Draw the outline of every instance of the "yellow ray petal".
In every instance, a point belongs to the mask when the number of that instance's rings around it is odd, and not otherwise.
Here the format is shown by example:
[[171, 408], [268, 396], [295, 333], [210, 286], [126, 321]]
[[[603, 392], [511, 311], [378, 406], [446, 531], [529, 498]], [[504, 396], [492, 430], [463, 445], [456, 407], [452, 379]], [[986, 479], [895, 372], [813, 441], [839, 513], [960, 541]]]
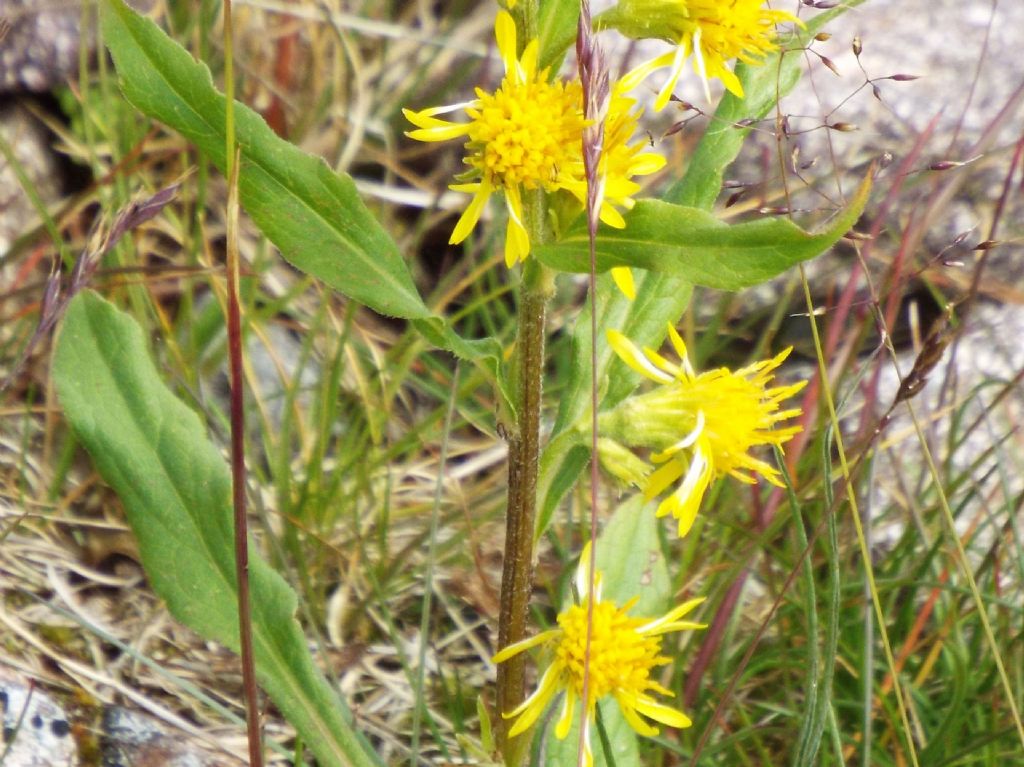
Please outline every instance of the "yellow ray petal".
[[536, 691], [530, 696], [512, 712], [501, 715], [507, 719], [518, 717], [509, 731], [509, 737], [514, 737], [530, 728], [544, 711], [554, 694], [557, 684], [558, 675], [553, 665], [546, 670]]
[[[670, 460], [652, 473], [648, 479], [644, 492], [646, 499], [651, 500], [682, 476], [685, 470], [685, 464], [679, 460]], [[663, 516], [665, 512], [659, 507], [658, 516]]]
[[676, 57], [674, 50], [666, 53], [640, 65], [629, 72], [620, 79], [618, 84], [623, 92], [627, 92], [636, 88], [648, 75], [657, 70], [673, 64]]
[[676, 379], [654, 366], [632, 342], [623, 334], [615, 330], [608, 330], [606, 334], [609, 344], [622, 361], [635, 371], [653, 380], [663, 383], [670, 383]]
[[515, 22], [510, 14], [503, 10], [498, 13], [495, 24], [495, 37], [499, 53], [502, 59], [506, 75], [514, 73], [517, 67], [516, 54], [517, 42]]
[[708, 73], [703, 54], [701, 43], [701, 29], [698, 25], [693, 35], [693, 48], [695, 67], [702, 81], [705, 95], [707, 101], [711, 102], [711, 97], [708, 78]]
[[690, 727], [693, 721], [680, 711], [662, 704], [645, 696], [640, 696], [636, 702], [636, 710], [646, 716], [669, 726], [681, 729]]
[[656, 635], [662, 633], [668, 633], [662, 630], [663, 626], [677, 622], [682, 617], [690, 612], [705, 601], [706, 597], [699, 597], [688, 601], [677, 606], [661, 617], [639, 627], [637, 631], [644, 634]]
[[671, 64], [672, 68], [669, 77], [658, 93], [654, 106], [654, 111], [660, 112], [669, 102], [682, 71], [686, 56], [686, 49], [679, 45], [674, 52]]
[[[485, 180], [478, 184], [473, 198], [459, 219], [453, 231], [449, 241], [450, 244], [457, 244], [462, 242], [469, 234], [475, 226], [489, 197], [493, 190]], [[458, 185], [462, 187], [456, 191], [467, 191], [472, 187], [468, 185]]]
[[640, 735], [646, 737], [654, 737], [659, 733], [658, 729], [648, 724], [637, 714], [637, 710], [635, 706], [635, 700], [625, 700], [626, 696], [619, 696], [618, 699], [620, 710], [629, 725], [635, 731]]
[[544, 643], [550, 640], [559, 633], [557, 630], [548, 630], [531, 637], [509, 645], [502, 649], [492, 657], [491, 661], [496, 664], [500, 663], [533, 647]]
[[559, 740], [563, 740], [568, 734], [574, 718], [575, 708], [575, 691], [570, 685], [566, 690], [562, 711], [555, 728], [555, 735]]
[[627, 267], [617, 267], [611, 269], [611, 275], [615, 283], [621, 292], [630, 300], [635, 300], [636, 295], [636, 291], [634, 279], [632, 271]]

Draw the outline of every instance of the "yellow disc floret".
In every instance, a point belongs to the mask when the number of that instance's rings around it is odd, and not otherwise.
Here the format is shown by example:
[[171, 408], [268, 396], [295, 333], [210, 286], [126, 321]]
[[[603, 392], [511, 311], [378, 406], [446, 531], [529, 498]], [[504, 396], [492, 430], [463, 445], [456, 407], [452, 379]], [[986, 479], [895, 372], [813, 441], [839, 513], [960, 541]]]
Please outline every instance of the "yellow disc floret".
[[475, 167], [497, 187], [520, 186], [526, 189], [544, 188], [547, 192], [559, 188], [559, 170], [568, 166], [578, 155], [584, 121], [578, 106], [580, 99], [578, 83], [546, 82], [535, 75], [523, 83], [507, 77], [492, 95], [477, 89], [478, 105], [466, 109], [471, 120], [466, 147], [469, 151], [467, 162]]
[[[624, 610], [608, 600], [594, 604], [589, 667], [592, 700], [620, 692], [638, 694], [642, 693], [652, 684], [649, 678], [652, 667], [667, 663], [669, 659], [659, 655], [661, 644], [660, 638], [639, 634], [638, 629], [648, 621], [629, 617]], [[560, 615], [557, 621], [563, 632], [556, 649], [556, 662], [565, 669], [568, 683], [572, 685], [577, 695], [582, 696], [583, 690], [588, 614], [587, 606], [573, 605]]]

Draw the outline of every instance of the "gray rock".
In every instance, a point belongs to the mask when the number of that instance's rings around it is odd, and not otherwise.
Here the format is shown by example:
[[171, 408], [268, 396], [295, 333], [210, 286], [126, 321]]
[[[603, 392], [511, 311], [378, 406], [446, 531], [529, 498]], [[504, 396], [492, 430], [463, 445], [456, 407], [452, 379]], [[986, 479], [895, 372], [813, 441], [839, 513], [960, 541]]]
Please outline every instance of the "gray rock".
[[240, 765], [241, 761], [222, 755], [215, 756], [174, 732], [153, 717], [118, 706], [110, 706], [103, 713], [103, 735], [101, 739], [102, 767], [211, 767]]
[[[14, 156], [34, 190], [45, 204], [53, 203], [59, 195], [60, 186], [56, 160], [50, 146], [50, 137], [45, 127], [22, 105], [15, 103], [0, 107], [0, 135], [11, 148]], [[26, 232], [33, 223], [38, 223], [39, 218], [14, 168], [0, 154], [0, 254], [5, 253], [16, 238]], [[6, 280], [0, 279], [0, 284], [9, 284]], [[0, 268], [0, 278], [4, 269]]]
[[62, 708], [46, 691], [11, 672], [0, 668], [0, 710], [3, 720], [2, 738], [0, 738], [0, 753], [4, 754], [3, 764], [7, 767], [74, 767], [78, 765], [77, 745], [72, 735], [67, 715]]
[[0, 91], [47, 91], [60, 84], [78, 70], [79, 43], [80, 39], [79, 29], [82, 12], [80, 0], [0, 0], [0, 16], [9, 26], [6, 37], [0, 44]]

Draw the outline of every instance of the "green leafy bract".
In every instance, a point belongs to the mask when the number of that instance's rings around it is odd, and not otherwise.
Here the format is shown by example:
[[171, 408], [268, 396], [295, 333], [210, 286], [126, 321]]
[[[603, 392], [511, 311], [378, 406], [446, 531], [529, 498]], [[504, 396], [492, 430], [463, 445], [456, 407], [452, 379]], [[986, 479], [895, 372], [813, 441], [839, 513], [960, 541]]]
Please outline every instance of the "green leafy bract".
[[541, 68], [551, 67], [556, 71], [563, 59], [567, 50], [575, 41], [580, 10], [580, 3], [576, 0], [541, 0], [538, 19], [538, 37], [540, 45], [539, 64]]

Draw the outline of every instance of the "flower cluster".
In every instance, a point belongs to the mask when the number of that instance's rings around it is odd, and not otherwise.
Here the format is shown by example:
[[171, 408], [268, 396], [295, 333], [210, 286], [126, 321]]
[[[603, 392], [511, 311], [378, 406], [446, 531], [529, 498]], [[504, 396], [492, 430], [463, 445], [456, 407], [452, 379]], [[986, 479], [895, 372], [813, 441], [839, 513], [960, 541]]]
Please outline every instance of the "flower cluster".
[[[509, 12], [499, 11], [494, 33], [506, 76], [492, 94], [478, 88], [473, 101], [418, 111], [404, 110], [405, 117], [417, 127], [407, 135], [420, 141], [442, 141], [465, 136], [466, 163], [469, 167], [461, 181], [450, 188], [474, 195], [454, 228], [450, 241], [453, 245], [463, 241], [474, 228], [490, 195], [500, 191], [505, 199], [508, 215], [504, 258], [510, 268], [530, 254], [530, 238], [524, 222], [523, 194], [539, 189], [552, 194], [564, 190], [580, 201], [587, 197], [582, 151], [584, 119], [580, 81], [550, 80], [548, 69], [538, 69], [539, 41], [530, 40], [518, 58], [516, 26]], [[641, 109], [617, 85], [609, 109], [602, 169], [606, 176], [606, 193], [600, 219], [609, 226], [620, 227], [626, 225], [616, 206], [629, 208], [640, 186], [631, 179], [658, 171], [666, 161], [659, 155], [643, 151], [644, 141], [632, 141]], [[463, 111], [469, 122], [448, 122], [437, 115]]]
[[[704, 624], [681, 620], [705, 599], [691, 599], [656, 619], [630, 617], [628, 613], [636, 599], [622, 607], [601, 598], [601, 576], [597, 572], [592, 596], [590, 592], [590, 544], [584, 548], [574, 581], [581, 603], [570, 605], [557, 616], [558, 627], [504, 648], [492, 660], [500, 663], [532, 647], [543, 646], [551, 652], [551, 661], [534, 691], [518, 708], [502, 716], [514, 720], [508, 734], [512, 738], [530, 729], [557, 694], [564, 693], [564, 699], [555, 729], [555, 736], [562, 740], [568, 735], [579, 699], [586, 710], [584, 765], [594, 765], [588, 732], [595, 718], [597, 701], [609, 696], [615, 700], [625, 719], [636, 732], [644, 736], [656, 736], [659, 731], [644, 718], [676, 728], [688, 728], [692, 722], [685, 714], [656, 700], [652, 693], [668, 696], [673, 694], [651, 677], [652, 670], [671, 661], [661, 654], [662, 635], [676, 631], [702, 629]], [[588, 616], [592, 613], [588, 665], [586, 661]], [[587, 699], [583, 701], [585, 666], [589, 672]]]
[[[805, 380], [791, 385], [770, 387], [774, 372], [792, 351], [788, 348], [774, 357], [734, 371], [723, 368], [696, 374], [687, 357], [686, 346], [672, 326], [667, 329], [681, 363], [672, 363], [650, 349], [641, 350], [622, 334], [611, 330], [607, 336], [612, 349], [629, 367], [661, 385], [652, 391], [630, 397], [614, 409], [600, 415], [599, 428], [605, 436], [598, 444], [603, 466], [620, 478], [643, 487], [646, 497], [655, 498], [677, 481], [677, 488], [658, 505], [657, 516], [673, 515], [678, 521], [678, 536], [686, 535], [694, 521], [705, 492], [713, 480], [726, 474], [746, 483], [755, 483], [757, 475], [776, 485], [781, 485], [779, 470], [750, 454], [751, 448], [767, 445], [781, 446], [801, 430], [797, 425], [778, 427], [780, 423], [801, 414], [798, 408], [781, 409], [781, 403], [799, 392], [806, 384]], [[655, 451], [649, 458], [659, 468], [653, 469], [624, 447], [642, 447]]]
[[[465, 138], [467, 171], [450, 188], [473, 195], [449, 238], [452, 245], [462, 242], [474, 228], [492, 194], [503, 194], [509, 217], [505, 240], [505, 261], [510, 267], [528, 257], [531, 247], [524, 215], [523, 195], [539, 189], [553, 196], [564, 190], [582, 204], [587, 196], [582, 151], [584, 116], [580, 81], [551, 78], [549, 70], [538, 68], [539, 40], [529, 40], [518, 56], [516, 25], [508, 11], [500, 10], [495, 23], [495, 36], [505, 76], [493, 93], [477, 88], [474, 100], [447, 106], [402, 111], [415, 128], [406, 134], [417, 141], [434, 142]], [[732, 93], [743, 96], [742, 85], [727, 63], [734, 59], [754, 64], [775, 48], [775, 24], [801, 21], [787, 12], [764, 8], [761, 0], [624, 0], [597, 19], [599, 28], [613, 28], [632, 38], [663, 38], [677, 48], [641, 65], [613, 84], [605, 128], [602, 168], [606, 190], [600, 214], [605, 225], [621, 228], [626, 225], [619, 208], [629, 210], [640, 187], [634, 178], [655, 173], [665, 165], [664, 157], [644, 150], [645, 141], [633, 139], [642, 110], [628, 94], [655, 71], [670, 66], [670, 74], [657, 95], [655, 110], [666, 106], [688, 58], [692, 57], [707, 90], [708, 78], [719, 78]], [[612, 272], [621, 289], [632, 297], [632, 277], [628, 269], [620, 268]], [[451, 122], [440, 116], [462, 111], [469, 121]]]
[[[699, 374], [690, 366], [683, 341], [671, 326], [668, 331], [681, 361], [673, 364], [650, 349], [639, 349], [621, 333], [608, 331], [610, 346], [627, 365], [659, 384], [653, 391], [633, 395], [599, 417], [598, 457], [609, 472], [639, 487], [650, 500], [675, 487], [661, 502], [656, 514], [676, 517], [680, 538], [690, 530], [710, 482], [727, 475], [752, 484], [759, 477], [780, 485], [780, 471], [749, 452], [759, 446], [783, 446], [800, 428], [781, 424], [801, 412], [781, 405], [805, 385], [771, 386], [773, 375], [789, 351], [733, 372], [724, 368]], [[501, 0], [494, 32], [505, 75], [494, 91], [477, 88], [471, 101], [403, 113], [415, 128], [406, 135], [421, 142], [464, 140], [466, 169], [450, 188], [472, 196], [450, 235], [451, 244], [463, 242], [477, 225], [491, 196], [500, 195], [507, 209], [504, 254], [510, 268], [531, 254], [532, 237], [553, 218], [560, 227], [587, 205], [589, 183], [584, 164], [584, 135], [589, 127], [580, 80], [557, 78], [539, 64], [539, 40], [520, 41], [512, 14], [517, 0]], [[558, 627], [500, 649], [493, 661], [499, 664], [533, 647], [544, 647], [552, 658], [534, 693], [504, 717], [514, 720], [507, 734], [512, 739], [533, 726], [557, 694], [565, 695], [554, 735], [566, 738], [579, 700], [584, 712], [585, 765], [594, 764], [588, 736], [600, 701], [611, 696], [634, 731], [646, 736], [658, 734], [653, 722], [681, 728], [690, 726], [689, 717], [655, 699], [672, 693], [654, 679], [651, 672], [670, 661], [662, 653], [663, 634], [704, 627], [682, 618], [704, 600], [688, 600], [656, 620], [629, 616], [636, 599], [623, 606], [602, 599], [599, 575], [590, 589], [590, 548], [585, 548], [575, 582], [580, 601], [558, 615]], [[742, 86], [728, 63], [735, 59], [754, 64], [775, 48], [775, 24], [800, 21], [788, 13], [764, 8], [761, 0], [624, 0], [597, 19], [597, 29], [616, 29], [633, 38], [662, 38], [676, 50], [655, 58], [610, 84], [607, 103], [602, 105], [603, 141], [597, 171], [601, 190], [600, 221], [621, 229], [641, 187], [637, 179], [660, 171], [666, 159], [648, 150], [646, 137], [637, 138], [642, 108], [630, 93], [653, 72], [669, 67], [670, 75], [658, 93], [655, 108], [661, 110], [670, 99], [686, 61], [691, 58], [708, 91], [708, 78], [719, 78], [728, 90], [742, 98]], [[636, 291], [630, 269], [613, 269], [614, 281], [630, 299]]]

